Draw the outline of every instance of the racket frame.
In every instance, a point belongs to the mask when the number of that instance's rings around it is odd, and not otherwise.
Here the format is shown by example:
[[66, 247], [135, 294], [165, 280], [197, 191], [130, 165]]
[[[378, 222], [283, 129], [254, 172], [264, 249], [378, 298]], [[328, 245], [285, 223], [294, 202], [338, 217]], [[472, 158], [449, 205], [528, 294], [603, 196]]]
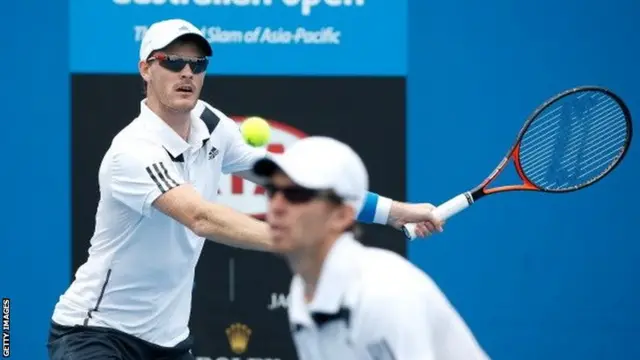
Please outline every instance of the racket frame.
[[[517, 136], [515, 141], [497, 167], [478, 185], [472, 189], [456, 196], [439, 206], [434, 210], [436, 217], [443, 221], [470, 206], [484, 196], [496, 193], [516, 191], [535, 191], [551, 193], [567, 193], [588, 187], [598, 182], [617, 167], [625, 157], [629, 149], [633, 133], [631, 113], [624, 101], [609, 89], [592, 85], [587, 85], [569, 89], [555, 95], [540, 105], [529, 115]], [[526, 132], [539, 114], [558, 101], [574, 93], [588, 91], [597, 91], [605, 94], [616, 102], [622, 111], [627, 125], [627, 135], [622, 152], [618, 157], [609, 167], [598, 176], [578, 186], [560, 189], [548, 189], [538, 186], [529, 180], [522, 168], [519, 156], [521, 142]], [[513, 161], [515, 169], [524, 184], [518, 185], [505, 185], [488, 189], [486, 188], [506, 167], [510, 161]], [[414, 239], [416, 224], [406, 224], [402, 226], [402, 230], [407, 238]], [[466, 204], [462, 200], [466, 198]]]

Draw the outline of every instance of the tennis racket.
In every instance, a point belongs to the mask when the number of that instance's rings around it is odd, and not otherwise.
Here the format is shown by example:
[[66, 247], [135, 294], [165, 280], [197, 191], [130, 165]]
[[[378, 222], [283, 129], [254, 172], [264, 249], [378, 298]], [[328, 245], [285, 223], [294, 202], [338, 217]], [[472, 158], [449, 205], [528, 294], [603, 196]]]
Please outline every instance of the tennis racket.
[[[630, 111], [622, 99], [608, 89], [595, 86], [584, 86], [567, 90], [552, 97], [537, 108], [529, 117], [520, 131], [514, 144], [499, 164], [487, 178], [472, 190], [461, 193], [437, 207], [434, 211], [436, 217], [444, 221], [470, 206], [480, 199], [488, 195], [514, 191], [537, 191], [547, 193], [566, 193], [582, 189], [594, 184], [613, 171], [626, 155], [632, 139], [632, 125]], [[522, 182], [517, 184], [489, 187], [505, 168], [511, 160], [514, 165], [518, 176]], [[416, 239], [416, 224], [408, 223], [402, 229], [408, 239]]]

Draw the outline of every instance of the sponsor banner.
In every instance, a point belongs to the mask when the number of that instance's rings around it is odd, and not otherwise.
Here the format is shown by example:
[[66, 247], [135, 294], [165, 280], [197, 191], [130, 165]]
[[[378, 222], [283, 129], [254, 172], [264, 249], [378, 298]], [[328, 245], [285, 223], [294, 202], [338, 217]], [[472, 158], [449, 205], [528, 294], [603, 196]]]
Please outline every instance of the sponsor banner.
[[[405, 80], [401, 77], [226, 77], [207, 77], [201, 98], [223, 111], [238, 122], [249, 116], [259, 116], [269, 120], [273, 130], [268, 149], [277, 154], [301, 138], [312, 135], [325, 135], [335, 137], [350, 144], [362, 157], [370, 173], [371, 190], [402, 201], [405, 197]], [[285, 262], [279, 257], [266, 253], [240, 250], [207, 241], [198, 265], [194, 289], [191, 327], [195, 340], [194, 355], [203, 360], [296, 359], [287, 323], [286, 302], [291, 273]], [[72, 75], [73, 197], [73, 237], [74, 271], [85, 259], [94, 226], [94, 217], [98, 196], [96, 177], [100, 162], [114, 135], [139, 113], [139, 102], [142, 97], [140, 77], [136, 75]], [[227, 176], [221, 180], [219, 202], [256, 217], [263, 217], [267, 207], [266, 198], [261, 188], [234, 176]], [[383, 247], [404, 255], [406, 242], [401, 232], [386, 226], [368, 225], [363, 227], [363, 243]]]
[[[218, 345], [218, 350], [214, 351], [215, 355], [199, 355], [198, 350], [194, 351], [195, 360], [281, 360], [281, 357], [271, 356], [266, 356], [265, 351], [255, 351], [252, 347], [252, 342], [255, 342], [254, 339], [260, 339], [260, 333], [256, 334], [254, 329], [249, 325], [242, 322], [229, 323], [225, 328], [218, 332], [218, 338], [207, 340]], [[294, 353], [288, 353], [284, 359], [293, 359]], [[219, 346], [223, 337], [226, 341], [228, 346]]]
[[214, 48], [214, 55], [209, 74], [279, 75], [406, 75], [407, 0], [382, 1], [376, 0], [70, 0], [70, 68], [73, 73], [136, 73], [140, 41], [149, 25], [157, 21], [172, 18], [184, 18], [201, 29]]

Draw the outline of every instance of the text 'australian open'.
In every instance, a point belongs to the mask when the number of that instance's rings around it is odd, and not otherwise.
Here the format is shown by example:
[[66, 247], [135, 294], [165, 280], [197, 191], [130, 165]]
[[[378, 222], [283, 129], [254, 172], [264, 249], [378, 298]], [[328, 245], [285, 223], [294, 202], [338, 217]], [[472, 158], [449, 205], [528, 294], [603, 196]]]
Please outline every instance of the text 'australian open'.
[[291, 8], [299, 8], [302, 16], [310, 16], [313, 8], [320, 7], [326, 7], [334, 9], [338, 8], [365, 7], [365, 0], [283, 0], [279, 1], [271, 0], [112, 0], [117, 5], [123, 6], [130, 5], [149, 5], [162, 6], [166, 5], [181, 6], [187, 6], [191, 5], [198, 6], [251, 7], [261, 7], [284, 6]]

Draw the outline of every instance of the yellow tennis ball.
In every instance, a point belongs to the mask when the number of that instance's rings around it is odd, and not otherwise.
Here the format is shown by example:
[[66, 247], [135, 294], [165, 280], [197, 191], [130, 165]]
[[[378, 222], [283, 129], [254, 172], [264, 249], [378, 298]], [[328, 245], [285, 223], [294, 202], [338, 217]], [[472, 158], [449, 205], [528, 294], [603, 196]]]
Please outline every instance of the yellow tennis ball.
[[263, 146], [267, 144], [270, 138], [271, 132], [270, 126], [267, 121], [260, 117], [255, 116], [249, 117], [243, 121], [240, 127], [242, 135], [245, 141], [250, 145], [255, 147], [259, 147]]

